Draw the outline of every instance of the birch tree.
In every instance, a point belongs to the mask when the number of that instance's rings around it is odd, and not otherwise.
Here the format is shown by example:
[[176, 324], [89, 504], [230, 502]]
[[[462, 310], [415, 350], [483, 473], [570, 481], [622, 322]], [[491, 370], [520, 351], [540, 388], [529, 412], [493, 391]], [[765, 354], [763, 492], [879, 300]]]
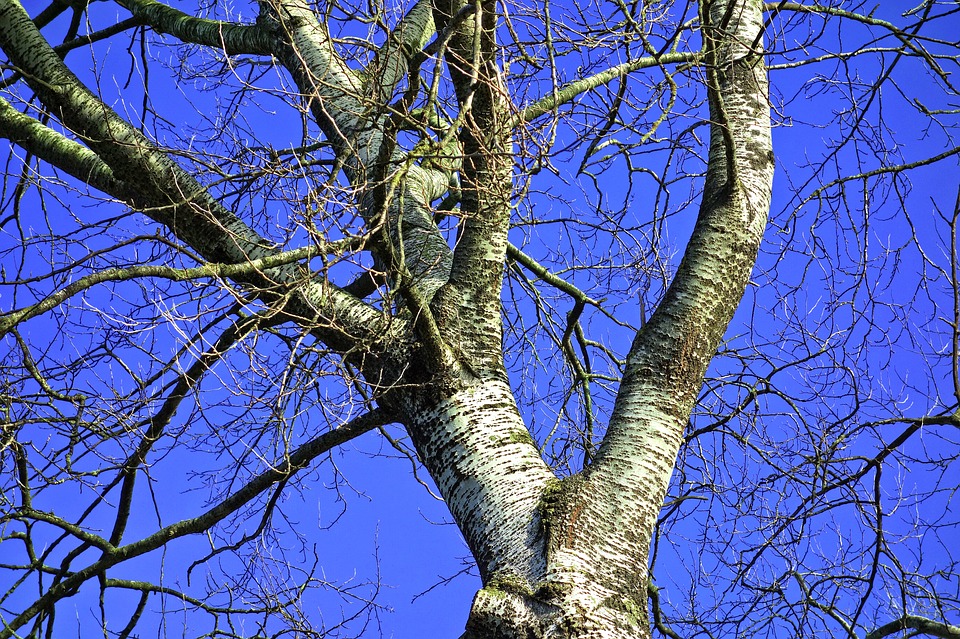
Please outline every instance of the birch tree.
[[[100, 617], [82, 633], [127, 637], [142, 632], [220, 637], [370, 634], [371, 598], [322, 580], [324, 556], [284, 503], [292, 492], [323, 484], [334, 452], [369, 438], [411, 461], [416, 477], [443, 499], [482, 580], [464, 624], [466, 637], [960, 636], [956, 500], [960, 332], [956, 229], [958, 13], [955, 3], [927, 1], [902, 13], [853, 3], [763, 3], [757, 0], [526, 3], [419, 0], [404, 4], [262, 0], [256, 3], [56, 0], [45, 6], [0, 0], [0, 47], [4, 51], [0, 135], [10, 143], [5, 165], [0, 332], [3, 336], [0, 637], [55, 636], [70, 601], [93, 589]], [[332, 588], [359, 602], [335, 624], [310, 606], [314, 587]], [[171, 578], [149, 561], [194, 539], [206, 540], [183, 574]], [[204, 504], [185, 513], [157, 494], [204, 490]], [[776, 206], [771, 122], [785, 130]], [[910, 190], [934, 170], [948, 189]], [[197, 619], [171, 631], [171, 612]]]

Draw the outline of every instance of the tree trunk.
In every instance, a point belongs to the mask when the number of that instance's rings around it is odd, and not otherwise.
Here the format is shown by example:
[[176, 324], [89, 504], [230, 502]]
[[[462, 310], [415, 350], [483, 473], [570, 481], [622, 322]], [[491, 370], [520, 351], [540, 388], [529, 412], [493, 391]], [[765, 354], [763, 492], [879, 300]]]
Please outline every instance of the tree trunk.
[[[532, 571], [525, 575], [486, 570], [484, 587], [475, 598], [465, 636], [478, 639], [546, 637], [555, 638], [650, 638], [648, 607], [648, 558], [653, 528], [664, 499], [685, 427], [709, 363], [742, 296], [755, 260], [769, 210], [773, 170], [767, 99], [767, 77], [762, 55], [762, 4], [757, 0], [716, 0], [704, 10], [704, 47], [711, 119], [709, 165], [697, 224], [677, 273], [660, 306], [634, 340], [607, 433], [592, 464], [577, 476], [546, 482], [531, 516], [531, 545], [541, 556], [540, 561], [527, 560]], [[471, 511], [469, 494], [449, 493], [452, 510]]]

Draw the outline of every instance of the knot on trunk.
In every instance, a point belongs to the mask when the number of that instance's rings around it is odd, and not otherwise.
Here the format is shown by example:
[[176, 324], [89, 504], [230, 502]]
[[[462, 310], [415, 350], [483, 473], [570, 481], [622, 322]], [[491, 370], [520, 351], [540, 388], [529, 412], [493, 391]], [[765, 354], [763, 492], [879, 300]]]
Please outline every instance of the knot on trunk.
[[578, 588], [566, 583], [544, 582], [533, 593], [522, 580], [495, 577], [475, 596], [463, 639], [645, 639], [650, 636], [645, 611], [630, 600], [598, 590]]
[[553, 620], [560, 614], [560, 608], [536, 599], [531, 593], [518, 591], [506, 584], [491, 584], [477, 592], [473, 603], [463, 639], [539, 639], [551, 636], [548, 632]]

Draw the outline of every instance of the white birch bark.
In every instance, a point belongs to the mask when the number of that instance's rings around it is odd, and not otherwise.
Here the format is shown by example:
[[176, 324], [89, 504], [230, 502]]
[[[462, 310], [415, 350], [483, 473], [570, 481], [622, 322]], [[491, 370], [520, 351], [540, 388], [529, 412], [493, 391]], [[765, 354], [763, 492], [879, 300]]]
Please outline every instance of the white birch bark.
[[457, 24], [454, 17], [464, 14], [465, 3], [455, 0], [434, 0], [434, 15], [438, 28], [451, 31], [446, 58], [458, 100], [463, 126], [459, 134], [464, 156], [461, 171], [460, 231], [453, 256], [449, 281], [435, 305], [445, 324], [455, 334], [460, 350], [476, 371], [502, 372], [502, 330], [500, 318], [500, 296], [511, 211], [513, 156], [511, 107], [508, 90], [501, 77], [497, 55], [498, 6], [493, 2], [475, 3], [473, 12]]
[[388, 130], [390, 117], [389, 98], [407, 71], [406, 52], [419, 50], [432, 34], [433, 22], [422, 2], [416, 4], [403, 22], [398, 46], [384, 51], [384, 76], [365, 82], [337, 54], [323, 24], [302, 0], [277, 0], [261, 4], [261, 23], [273, 33], [282, 44], [275, 54], [297, 83], [319, 125], [333, 145], [348, 177], [355, 188], [361, 212], [369, 226], [376, 227], [386, 223], [393, 245], [394, 256], [380, 256], [388, 269], [396, 258], [403, 266], [426, 301], [448, 280], [452, 254], [434, 221], [430, 204], [449, 189], [449, 175], [441, 171], [428, 169], [407, 160]]
[[421, 458], [432, 474], [472, 551], [485, 582], [495, 578], [530, 583], [542, 575], [545, 566], [535, 508], [545, 487], [554, 476], [540, 457], [518, 411], [511, 389], [505, 379], [489, 378], [471, 384], [437, 401], [424, 397], [412, 400], [405, 408], [410, 422], [408, 428], [416, 442]]

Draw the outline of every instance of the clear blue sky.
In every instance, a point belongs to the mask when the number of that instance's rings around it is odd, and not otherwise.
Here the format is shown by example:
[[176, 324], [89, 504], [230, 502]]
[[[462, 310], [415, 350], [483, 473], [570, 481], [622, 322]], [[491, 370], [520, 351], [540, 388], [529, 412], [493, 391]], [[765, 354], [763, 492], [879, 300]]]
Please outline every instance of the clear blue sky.
[[[957, 145], [954, 131], [932, 127], [909, 105], [916, 97], [931, 109], [958, 109], [957, 95], [944, 101], [916, 60], [898, 61], [894, 81], [871, 104], [868, 117], [885, 123], [830, 157], [829, 146], [850, 132], [849, 87], [835, 81], [852, 77], [858, 105], [871, 98], [867, 87], [882, 72], [873, 57], [835, 63], [772, 72], [777, 169], [772, 219], [754, 281], [728, 333], [731, 340], [713, 369], [703, 405], [717, 411], [742, 399], [749, 385], [783, 364], [776, 387], [801, 399], [796, 406], [773, 394], [760, 401], [753, 437], [766, 445], [781, 444], [783, 465], [798, 463], [809, 453], [807, 424], [823, 427], [823, 438], [846, 430], [854, 400], [860, 401], [862, 422], [900, 412], [914, 417], [955, 409], [945, 320], [952, 312], [949, 283], [933, 266], [948, 267], [949, 232], [937, 213], [952, 214], [960, 177], [957, 156], [913, 173], [908, 183], [873, 179], [850, 183], [799, 206], [815, 189], [808, 166], [826, 160], [825, 179], [933, 156]], [[263, 541], [264, 555], [287, 549], [299, 569], [309, 570], [316, 557], [315, 577], [350, 591], [343, 596], [329, 591], [304, 599], [304, 615], [330, 626], [356, 613], [359, 601], [374, 594], [381, 612], [349, 623], [348, 630], [392, 637], [458, 637], [479, 582], [465, 546], [445, 507], [414, 478], [410, 462], [371, 432], [324, 457], [281, 501], [283, 537]], [[669, 187], [669, 198], [642, 174], [628, 193], [623, 158], [612, 158], [604, 167], [601, 206], [589, 175], [578, 175], [584, 145], [533, 178], [511, 239], [598, 296], [620, 294], [617, 319], [634, 325], [640, 321], [639, 294], [654, 296], [664, 281], [652, 273], [632, 279], [621, 270], [581, 272], [595, 252], [613, 250], [617, 266], [660, 264], [644, 249], [658, 227], [666, 272], [677, 263], [695, 215], [701, 163], [691, 151], [669, 177], [691, 173]], [[691, 486], [713, 482], [726, 490], [744, 484], [756, 489], [757, 504], [789, 510], [804, 496], [785, 492], [778, 503], [769, 492], [799, 490], [784, 480], [762, 487], [763, 460], [723, 438], [703, 436], [687, 451], [672, 494], [696, 494], [663, 535], [656, 575], [666, 597], [682, 603], [685, 579], [711, 572], [726, 586], [735, 549], [715, 547], [714, 542], [757, 543], [761, 534], [738, 534], [759, 522], [724, 501], [731, 493], [705, 499]], [[245, 380], [244, 357], [238, 354], [229, 368], [216, 369], [201, 394], [211, 411], [191, 417], [188, 445], [161, 452], [148, 481], [139, 482], [139, 506], [126, 539], [150, 532], [161, 524], [199, 512], [210, 496], [210, 478], [194, 473], [231, 465], [217, 445], [218, 427], [240, 413], [244, 402], [229, 400], [223, 388], [255, 392], [277, 380], [266, 375]], [[149, 99], [167, 121], [149, 120], [171, 144], [188, 126], [212, 125], [219, 93], [173, 81], [172, 71], [182, 71], [175, 53], [150, 36]], [[554, 378], [560, 366], [544, 331], [526, 343], [511, 340], [508, 362], [536, 436], [546, 440], [561, 409]], [[121, 39], [97, 48], [95, 64], [85, 50], [70, 54], [71, 66], [131, 119], [137, 119], [144, 81], [138, 42]], [[908, 535], [914, 519], [926, 520], [925, 505], [941, 515], [950, 507], [949, 496], [925, 494], [933, 486], [960, 486], [960, 465], [910, 464], [891, 464], [881, 486], [884, 496], [901, 488], [906, 496], [889, 514], [890, 536]], [[851, 506], [813, 519], [782, 557], [760, 563], [772, 573], [798, 556], [842, 555], [846, 546], [870, 548], [858, 531], [866, 523], [864, 511]], [[21, 220], [30, 236], [71, 226], [79, 244], [113, 241], [110, 232], [86, 239], [74, 220], [123, 214], [122, 208], [86, 208], [91, 201], [72, 194], [41, 199], [31, 190]], [[281, 148], [301, 143], [302, 121], [277, 98], [247, 94], [236, 144], [248, 126], [250, 138]], [[209, 546], [198, 536], [110, 574], [117, 577], [159, 579], [177, 589], [185, 584], [185, 567]], [[73, 316], [90, 325], [68, 336], [46, 319], [33, 320], [23, 334], [67, 359], [98, 341], [101, 318], [80, 309]], [[201, 295], [167, 299], [162, 291], [131, 289], [125, 294], [89, 293], [85, 302], [116, 310], [119, 319], [141, 302], [189, 315], [208, 301]], [[957, 589], [947, 550], [958, 534], [955, 517], [934, 537], [898, 540], [919, 569], [945, 565], [947, 588]], [[342, 400], [339, 389], [320, 383], [301, 406], [285, 405], [297, 441], [327, 422], [322, 409]], [[150, 349], [168, 358], [184, 337], [168, 326], [136, 336], [116, 347], [127, 365], [150, 367]], [[99, 615], [95, 584], [90, 584], [56, 617], [58, 635], [88, 637]], [[926, 462], [957, 450], [957, 435], [938, 431], [910, 440], [903, 451]], [[93, 492], [64, 485], [43, 495], [44, 505], [63, 517], [86, 506]], [[629, 331], [589, 311], [584, 319], [592, 337], [624, 353]], [[169, 613], [164, 622], [171, 637], [209, 631], [209, 618], [192, 611], [188, 617]], [[850, 445], [850, 455], [872, 455], [903, 428], [877, 427]], [[117, 362], [105, 362], [82, 378], [83, 384], [127, 384]], [[591, 237], [589, 224], [618, 216], [636, 231], [622, 237]], [[705, 114], [702, 108], [661, 126], [660, 136], [679, 135]], [[153, 231], [134, 216], [116, 222], [117, 237]], [[266, 352], [246, 365], [282, 365], [284, 353], [264, 339]], [[536, 324], [528, 297], [510, 317], [513, 326]], [[658, 173], [667, 159], [662, 151], [632, 157]], [[9, 224], [0, 237], [0, 249], [8, 251], [21, 241], [17, 229]], [[26, 588], [3, 604], [4, 617], [36, 593]], [[960, 31], [956, 14], [933, 31], [947, 40]], [[580, 225], [526, 224], [529, 216], [575, 219]], [[859, 28], [843, 34], [843, 43], [876, 44]], [[40, 245], [26, 261], [37, 265], [59, 246]], [[613, 393], [598, 387], [596, 399], [601, 421]], [[577, 131], [560, 125], [556, 148], [572, 143]], [[562, 332], [569, 301], [558, 297], [556, 321]], [[285, 222], [280, 193], [265, 212]], [[217, 559], [227, 571], [242, 571], [244, 567], [224, 553]], [[232, 455], [254, 440], [231, 432]], [[23, 305], [0, 291], [0, 311]], [[13, 555], [9, 539], [0, 545], [0, 563]], [[93, 14], [105, 21], [114, 9], [96, 6]], [[797, 362], [818, 347], [830, 348], [827, 354]], [[820, 43], [836, 45], [837, 32], [828, 30]], [[195, 569], [191, 589], [204, 581], [203, 567]], [[709, 424], [710, 416], [694, 416], [693, 429]], [[10, 572], [0, 572], [0, 593], [10, 584]], [[813, 50], [790, 53], [791, 60], [818, 54]], [[36, 427], [31, 439], [42, 446], [43, 430]], [[876, 16], [901, 10], [888, 2]], [[680, 86], [681, 97], [696, 95], [692, 86]], [[663, 217], [662, 225], [648, 223], [654, 210]], [[706, 559], [705, 550], [717, 550], [719, 559]], [[738, 423], [749, 433], [750, 414]], [[148, 621], [141, 636], [155, 636]], [[519, 368], [532, 376], [521, 382]], [[32, 14], [42, 5], [28, 2]]]

